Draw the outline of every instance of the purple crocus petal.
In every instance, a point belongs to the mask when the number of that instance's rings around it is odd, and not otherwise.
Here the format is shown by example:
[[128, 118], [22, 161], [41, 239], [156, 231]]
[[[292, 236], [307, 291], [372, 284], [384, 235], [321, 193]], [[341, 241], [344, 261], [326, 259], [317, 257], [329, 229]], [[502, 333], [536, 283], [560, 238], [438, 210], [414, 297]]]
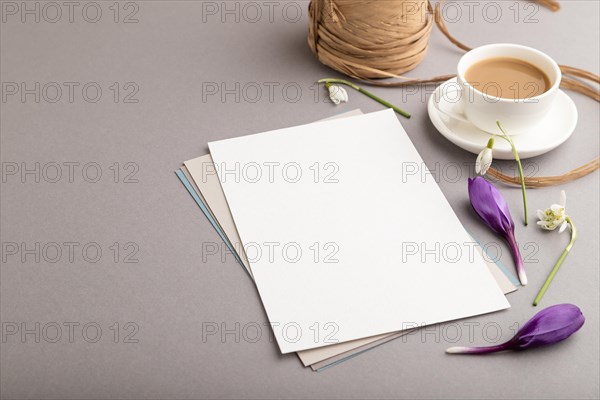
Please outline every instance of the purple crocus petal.
[[522, 259], [514, 234], [514, 224], [509, 209], [508, 205], [501, 193], [489, 182], [480, 176], [473, 179], [469, 178], [468, 185], [469, 199], [474, 210], [485, 223], [495, 232], [501, 234], [508, 243], [514, 260], [521, 284], [526, 285], [527, 279]]
[[577, 306], [570, 304], [561, 304], [548, 307], [539, 312], [520, 329], [515, 336], [514, 341], [511, 347], [515, 349], [521, 349], [541, 346], [559, 342], [569, 337], [583, 326], [585, 319], [581, 311]]
[[468, 183], [468, 189], [470, 201], [473, 208], [479, 216], [490, 228], [496, 232], [504, 235], [508, 232], [514, 230], [514, 224], [511, 217], [508, 205], [502, 195], [493, 185], [482, 177], [477, 177], [473, 179], [469, 178]]
[[570, 304], [560, 304], [546, 308], [535, 315], [521, 328], [511, 340], [502, 344], [488, 347], [452, 347], [446, 350], [448, 354], [484, 354], [496, 352], [504, 350], [523, 350], [531, 348], [555, 344], [566, 339], [581, 328], [585, 322], [585, 318], [580, 310], [577, 306]]

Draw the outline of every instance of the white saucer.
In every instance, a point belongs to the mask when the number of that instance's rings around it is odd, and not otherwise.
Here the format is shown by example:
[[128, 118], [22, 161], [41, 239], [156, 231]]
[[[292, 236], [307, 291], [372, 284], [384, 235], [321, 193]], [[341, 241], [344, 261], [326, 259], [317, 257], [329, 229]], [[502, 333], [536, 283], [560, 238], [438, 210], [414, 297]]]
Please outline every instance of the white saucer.
[[[524, 134], [511, 136], [521, 159], [534, 157], [551, 151], [566, 141], [572, 134], [575, 128], [578, 117], [576, 106], [570, 97], [560, 89], [546, 120], [541, 121], [532, 131]], [[428, 113], [433, 124], [442, 135], [456, 145], [472, 153], [477, 154], [485, 147], [491, 135], [484, 132], [470, 123], [459, 120], [439, 111], [434, 104], [434, 99], [439, 99], [439, 106], [441, 110], [449, 112], [458, 104], [444, 98], [440, 93], [447, 93], [451, 90], [442, 91], [447, 84], [457, 88], [456, 77], [440, 85], [429, 98], [428, 105]], [[510, 146], [507, 141], [498, 138], [494, 145], [494, 158], [508, 160], [514, 159]]]

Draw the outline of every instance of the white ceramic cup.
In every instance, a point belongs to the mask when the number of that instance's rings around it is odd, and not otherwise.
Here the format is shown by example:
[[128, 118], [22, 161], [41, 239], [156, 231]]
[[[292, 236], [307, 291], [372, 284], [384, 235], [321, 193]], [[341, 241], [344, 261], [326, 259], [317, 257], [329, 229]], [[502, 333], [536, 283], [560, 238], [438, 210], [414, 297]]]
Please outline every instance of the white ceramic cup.
[[[434, 102], [438, 109], [445, 114], [457, 119], [469, 122], [486, 132], [496, 134], [501, 133], [495, 121], [500, 121], [506, 132], [511, 135], [524, 134], [531, 130], [547, 115], [558, 92], [562, 75], [559, 67], [555, 61], [547, 55], [535, 49], [515, 44], [492, 44], [482, 46], [469, 51], [460, 59], [457, 69], [457, 81], [456, 90], [460, 94], [451, 96], [459, 103], [451, 112], [441, 110], [437, 101]], [[498, 57], [506, 57], [518, 59], [529, 63], [537, 67], [546, 74], [550, 81], [551, 87], [543, 93], [535, 97], [514, 99], [510, 98], [513, 94], [503, 96], [499, 91], [499, 86], [493, 82], [471, 84], [465, 80], [465, 72], [473, 65], [480, 61]]]

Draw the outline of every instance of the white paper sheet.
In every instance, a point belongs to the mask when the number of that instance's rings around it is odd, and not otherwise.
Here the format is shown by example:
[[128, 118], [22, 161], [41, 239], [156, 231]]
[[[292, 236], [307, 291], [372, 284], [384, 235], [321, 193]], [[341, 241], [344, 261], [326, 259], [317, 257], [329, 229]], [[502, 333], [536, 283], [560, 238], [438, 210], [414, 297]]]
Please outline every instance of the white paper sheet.
[[[208, 144], [228, 203], [250, 262], [255, 279], [281, 351], [285, 353], [330, 345], [334, 339], [342, 342], [389, 332], [496, 311], [510, 306], [481, 258], [466, 244], [472, 242], [433, 179], [422, 179], [428, 174], [407, 174], [407, 167], [426, 167], [391, 109], [376, 113], [285, 129]], [[445, 248], [461, 252], [459, 257], [445, 253]]]

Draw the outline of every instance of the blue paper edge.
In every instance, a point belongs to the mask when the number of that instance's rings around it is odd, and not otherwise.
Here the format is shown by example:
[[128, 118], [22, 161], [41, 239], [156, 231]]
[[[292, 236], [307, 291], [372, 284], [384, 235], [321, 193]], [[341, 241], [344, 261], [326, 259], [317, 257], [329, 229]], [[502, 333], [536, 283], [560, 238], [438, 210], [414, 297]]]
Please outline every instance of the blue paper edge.
[[487, 252], [484, 246], [472, 235], [468, 232], [471, 237], [479, 245], [482, 250], [488, 257], [488, 259], [492, 260], [499, 268], [510, 281], [514, 285], [518, 287], [522, 285], [515, 275], [510, 272], [499, 259], [490, 256], [489, 252]]
[[374, 346], [352, 354], [324, 366], [314, 371], [319, 373], [338, 365], [342, 363], [350, 360], [369, 351], [373, 350], [385, 344], [392, 342], [403, 336], [398, 337], [391, 340], [380, 343]]
[[206, 205], [198, 195], [189, 181], [181, 169], [175, 171], [175, 173], [194, 200], [211, 224], [230, 251], [238, 263], [249, 276], [249, 274], [239, 256], [237, 252], [214, 218]]

